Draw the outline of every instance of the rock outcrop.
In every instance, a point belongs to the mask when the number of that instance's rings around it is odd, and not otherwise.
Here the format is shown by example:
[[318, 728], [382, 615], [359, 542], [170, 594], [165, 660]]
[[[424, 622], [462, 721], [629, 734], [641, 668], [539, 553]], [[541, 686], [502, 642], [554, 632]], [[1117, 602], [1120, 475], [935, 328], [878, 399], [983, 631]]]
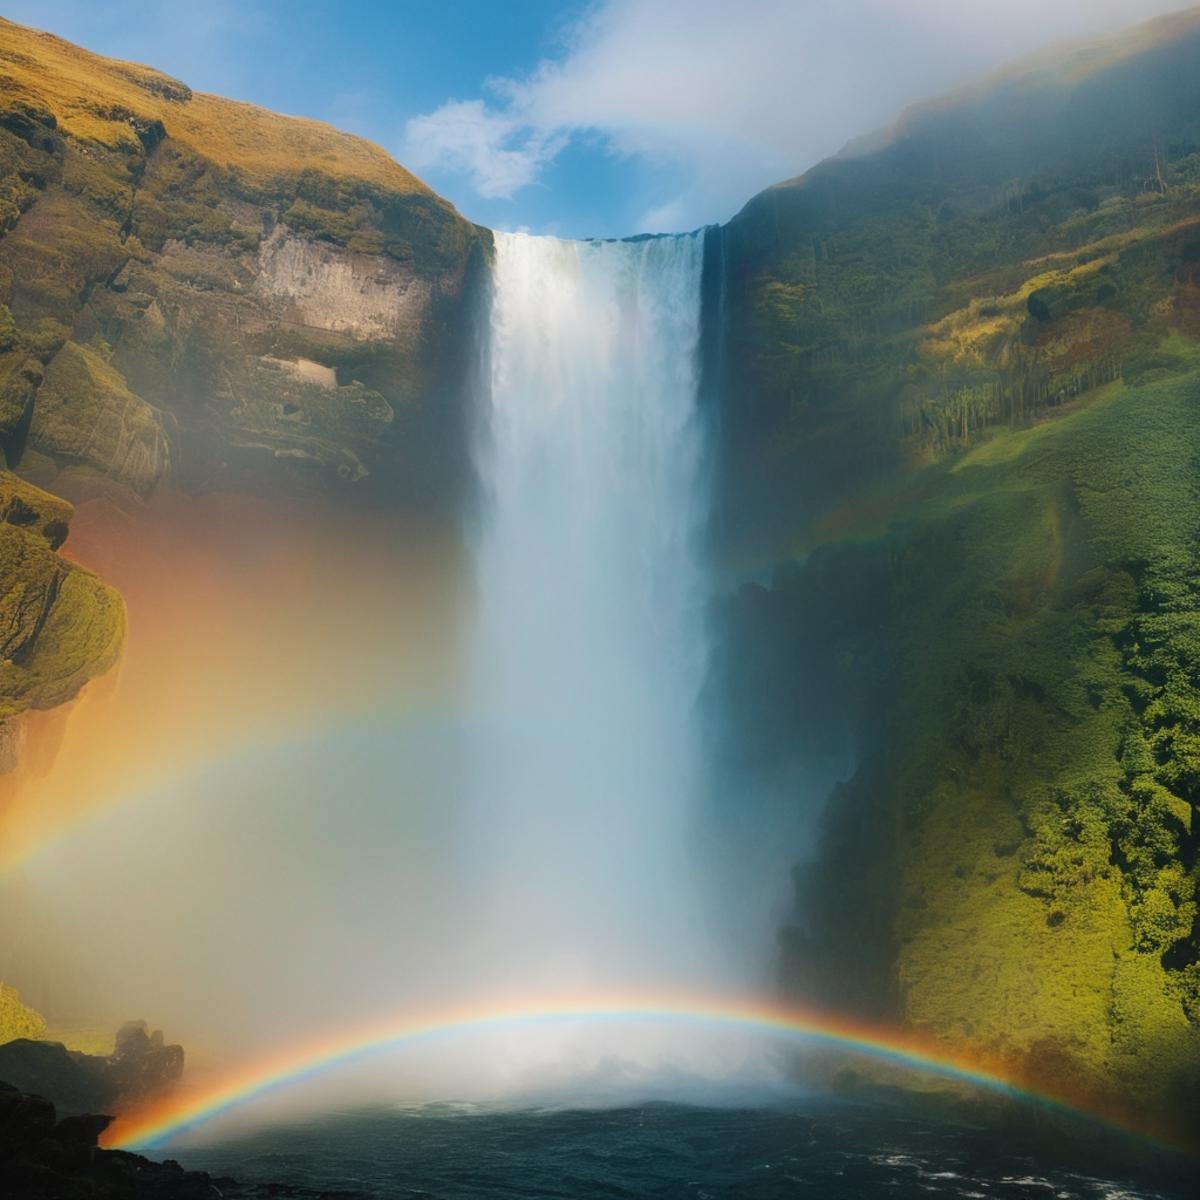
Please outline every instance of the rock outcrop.
[[347, 1191], [325, 1192], [286, 1184], [242, 1186], [232, 1179], [213, 1177], [203, 1172], [184, 1171], [175, 1161], [154, 1162], [135, 1154], [98, 1148], [97, 1140], [110, 1121], [109, 1116], [82, 1114], [59, 1118], [54, 1103], [0, 1082], [0, 1194], [27, 1200], [211, 1200], [215, 1197], [238, 1200], [292, 1197], [296, 1200], [355, 1200], [357, 1193]]
[[109, 1110], [117, 1101], [117, 1087], [107, 1072], [107, 1060], [97, 1056], [70, 1051], [61, 1043], [19, 1038], [0, 1045], [0, 1079], [26, 1092], [52, 1098], [57, 1110], [73, 1115]]
[[107, 361], [108, 355], [67, 341], [47, 365], [30, 417], [26, 446], [60, 464], [79, 464], [145, 495], [168, 474], [170, 459], [169, 445], [161, 414], [130, 391], [119, 372]]
[[167, 1093], [179, 1083], [184, 1069], [184, 1049], [179, 1045], [165, 1043], [162, 1032], [149, 1030], [145, 1021], [128, 1022], [118, 1030], [111, 1054], [92, 1054], [70, 1049], [60, 1042], [44, 1040], [45, 1026], [39, 1015], [21, 1004], [12, 988], [0, 988], [0, 1013], [4, 1023], [0, 1030], [0, 1078], [26, 1091], [50, 1098], [61, 1112], [124, 1111]]
[[182, 1078], [184, 1066], [184, 1051], [181, 1045], [165, 1043], [162, 1030], [149, 1030], [145, 1021], [126, 1022], [117, 1032], [113, 1052], [107, 1060], [107, 1076], [115, 1086], [117, 1103], [123, 1110], [154, 1098], [173, 1088]]
[[11, 766], [19, 744], [19, 728], [14, 722], [29, 708], [49, 709], [73, 697], [88, 680], [108, 670], [116, 660], [125, 634], [125, 609], [120, 597], [93, 575], [55, 553], [66, 537], [72, 506], [6, 471], [0, 471], [0, 719], [7, 734], [0, 750], [0, 766]]

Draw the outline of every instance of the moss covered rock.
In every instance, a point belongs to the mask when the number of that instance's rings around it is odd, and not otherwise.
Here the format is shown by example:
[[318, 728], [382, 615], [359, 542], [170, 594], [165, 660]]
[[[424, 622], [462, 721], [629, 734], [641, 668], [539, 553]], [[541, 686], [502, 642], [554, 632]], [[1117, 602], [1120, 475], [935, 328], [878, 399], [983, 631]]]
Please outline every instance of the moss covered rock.
[[168, 473], [170, 460], [169, 444], [160, 413], [130, 391], [123, 377], [102, 352], [68, 341], [47, 365], [29, 426], [28, 445], [59, 462], [82, 464], [144, 495]]
[[34, 1010], [22, 1003], [20, 996], [16, 989], [8, 985], [0, 983], [0, 1044], [20, 1039], [37, 1039], [45, 1033], [46, 1025], [44, 1019]]
[[61, 558], [55, 551], [65, 538], [71, 511], [69, 504], [6, 472], [0, 474], [0, 718], [12, 718], [28, 708], [50, 708], [72, 698], [88, 680], [110, 669], [118, 657], [125, 633], [125, 608], [119, 596], [89, 572]]

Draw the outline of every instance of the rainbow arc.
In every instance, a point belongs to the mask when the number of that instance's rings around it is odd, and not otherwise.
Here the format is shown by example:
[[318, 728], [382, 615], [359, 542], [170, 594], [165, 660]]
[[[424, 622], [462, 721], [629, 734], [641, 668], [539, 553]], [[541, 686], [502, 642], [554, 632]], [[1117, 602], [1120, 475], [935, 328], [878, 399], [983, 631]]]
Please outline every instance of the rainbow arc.
[[1145, 1136], [1143, 1131], [1084, 1108], [1064, 1096], [1033, 1089], [986, 1066], [900, 1032], [806, 1011], [749, 1000], [702, 1000], [674, 997], [590, 997], [536, 1004], [517, 1005], [412, 1016], [287, 1047], [275, 1055], [237, 1069], [218, 1083], [175, 1095], [115, 1121], [105, 1135], [105, 1145], [126, 1149], [145, 1149], [160, 1146], [219, 1117], [301, 1083], [375, 1056], [438, 1038], [509, 1028], [620, 1021], [694, 1023], [713, 1029], [757, 1033], [801, 1045], [817, 1045], [865, 1055], [934, 1074], [1065, 1113], [1105, 1121], [1127, 1132]]

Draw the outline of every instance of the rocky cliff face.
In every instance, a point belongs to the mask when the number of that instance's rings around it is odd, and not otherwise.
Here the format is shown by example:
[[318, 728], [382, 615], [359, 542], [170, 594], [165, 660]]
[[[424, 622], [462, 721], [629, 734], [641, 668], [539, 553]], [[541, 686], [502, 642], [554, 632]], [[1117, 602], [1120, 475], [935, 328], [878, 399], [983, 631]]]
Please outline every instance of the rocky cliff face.
[[[201, 94], [151, 69], [96, 57], [54, 37], [0, 20], [0, 445], [12, 474], [4, 476], [4, 657], [0, 672], [0, 714], [59, 703], [114, 661], [122, 620], [119, 600], [92, 577], [55, 558], [70, 508], [52, 497], [143, 497], [159, 486], [310, 494], [434, 510], [454, 504], [466, 460], [461, 425], [473, 279], [490, 241], [377, 147], [325, 126]], [[11, 764], [16, 736], [10, 734], [0, 760]]]
[[1102, 1103], [1128, 1096], [1170, 1125], [1190, 1121], [1200, 1072], [1200, 816], [1199, 497], [1200, 435], [1200, 10], [1107, 43], [1021, 65], [981, 86], [911, 112], [893, 129], [754, 199], [726, 230], [724, 545], [732, 561], [791, 557], [769, 586], [750, 586], [726, 608], [717, 665], [730, 696], [750, 714], [734, 749], [758, 770], [808, 752], [822, 730], [855, 748], [858, 772], [831, 797], [818, 857], [799, 872], [795, 923], [785, 934], [782, 967], [787, 988], [829, 1004], [894, 1018]]
[[95, 57], [51, 36], [0, 23], [0, 323], [0, 436], [11, 467], [49, 487], [81, 495], [104, 479], [143, 494], [164, 480], [190, 488], [245, 487], [337, 492], [349, 486], [430, 504], [453, 492], [461, 379], [457, 376], [472, 266], [488, 238], [374, 146], [321, 125], [202, 95], [150, 69]]

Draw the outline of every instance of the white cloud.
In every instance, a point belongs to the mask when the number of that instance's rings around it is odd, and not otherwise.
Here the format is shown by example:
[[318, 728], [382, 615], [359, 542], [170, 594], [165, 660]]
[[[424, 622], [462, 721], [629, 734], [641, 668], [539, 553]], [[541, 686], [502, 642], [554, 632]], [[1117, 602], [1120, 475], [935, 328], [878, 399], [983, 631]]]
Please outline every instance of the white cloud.
[[682, 229], [687, 219], [687, 210], [685, 197], [677, 197], [664, 203], [651, 208], [642, 214], [637, 223], [638, 230], [647, 233], [673, 232]]
[[557, 155], [567, 140], [566, 132], [539, 128], [514, 113], [488, 109], [482, 100], [459, 101], [449, 101], [430, 113], [409, 120], [405, 129], [405, 164], [418, 172], [435, 168], [457, 170], [467, 175], [480, 195], [491, 198], [512, 196], [518, 189], [535, 182], [542, 168]]
[[887, 122], [907, 103], [938, 93], [1054, 39], [1086, 37], [1180, 7], [1180, 0], [1011, 0], [1003, 5], [983, 0], [766, 0], [601, 0], [568, 33], [558, 54], [541, 62], [528, 75], [485, 81], [486, 100], [453, 101], [408, 123], [400, 157], [416, 170], [445, 169], [463, 173], [483, 197], [508, 197], [538, 180], [549, 163], [575, 138], [597, 136], [610, 152], [683, 169], [690, 182], [685, 198], [657, 203], [645, 216], [657, 224], [673, 216], [681, 228], [724, 217], [761, 186], [799, 172], [853, 137]]

